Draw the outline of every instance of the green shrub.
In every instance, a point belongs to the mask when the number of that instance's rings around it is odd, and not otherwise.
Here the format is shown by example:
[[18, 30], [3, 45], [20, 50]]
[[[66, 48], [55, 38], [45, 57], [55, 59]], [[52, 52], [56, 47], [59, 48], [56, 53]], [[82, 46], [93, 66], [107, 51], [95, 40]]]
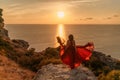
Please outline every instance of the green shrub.
[[42, 60], [39, 64], [39, 67], [43, 67], [41, 66], [46, 65], [50, 63], [56, 64], [60, 64], [61, 62], [59, 55], [59, 51], [55, 48], [50, 48], [50, 47], [46, 49], [44, 55], [43, 59]]
[[[20, 57], [18, 57], [18, 61], [17, 61], [20, 65], [29, 69], [33, 71], [37, 71], [38, 70], [37, 67], [42, 60], [43, 60], [43, 56], [37, 53], [36, 54], [30, 55], [29, 56], [25, 54]], [[27, 52], [27, 54], [28, 54], [28, 53]]]
[[59, 58], [59, 51], [55, 48], [50, 48], [50, 47], [46, 49], [44, 55], [46, 56], [44, 57], [51, 58]]
[[107, 74], [108, 75], [101, 74], [98, 78], [98, 80], [120, 80], [120, 70], [112, 70], [112, 71]]
[[[86, 62], [83, 62], [84, 65], [93, 71], [96, 76], [98, 76], [103, 73], [104, 74], [106, 74], [111, 71], [111, 68], [101, 61], [96, 57], [92, 55], [90, 60]], [[93, 54], [94, 54], [94, 53], [93, 52]]]
[[118, 65], [114, 68], [119, 69], [120, 69], [120, 61], [117, 61], [116, 65]]
[[30, 51], [28, 51], [20, 56], [21, 57], [17, 57], [17, 62], [22, 66], [28, 68], [33, 71], [35, 71], [35, 72], [39, 69], [44, 65], [46, 65], [50, 63], [57, 64], [61, 63], [61, 61], [59, 57], [59, 53], [56, 48], [48, 48], [44, 51], [46, 52], [41, 53], [43, 54], [39, 53], [33, 52], [35, 51], [30, 49]]

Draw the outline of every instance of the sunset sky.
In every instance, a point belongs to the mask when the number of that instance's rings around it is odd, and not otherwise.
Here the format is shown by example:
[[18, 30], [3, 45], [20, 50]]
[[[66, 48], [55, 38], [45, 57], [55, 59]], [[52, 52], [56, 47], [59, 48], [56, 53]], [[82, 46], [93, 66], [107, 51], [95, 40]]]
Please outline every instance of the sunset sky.
[[[1, 7], [4, 11], [3, 12], [3, 18], [5, 19], [5, 23], [8, 24], [61, 24], [59, 23], [66, 24], [120, 24], [120, 0], [0, 0], [0, 9]], [[62, 13], [62, 18], [58, 17], [61, 16], [61, 15], [56, 14], [61, 11]], [[64, 12], [64, 17], [63, 15]]]

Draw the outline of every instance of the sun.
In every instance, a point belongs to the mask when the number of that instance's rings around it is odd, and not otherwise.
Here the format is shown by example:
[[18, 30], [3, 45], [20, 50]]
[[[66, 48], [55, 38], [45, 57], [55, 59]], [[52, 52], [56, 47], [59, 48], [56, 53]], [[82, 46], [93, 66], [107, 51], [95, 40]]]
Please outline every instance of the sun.
[[57, 14], [58, 18], [64, 18], [64, 12], [62, 11], [58, 11]]

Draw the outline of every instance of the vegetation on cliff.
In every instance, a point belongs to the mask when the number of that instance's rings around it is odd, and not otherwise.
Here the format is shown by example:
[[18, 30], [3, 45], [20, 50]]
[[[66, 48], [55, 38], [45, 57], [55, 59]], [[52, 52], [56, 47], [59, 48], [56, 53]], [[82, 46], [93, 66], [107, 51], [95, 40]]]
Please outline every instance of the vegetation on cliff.
[[2, 40], [4, 39], [0, 38], [0, 48], [1, 54], [2, 54], [9, 58], [13, 60], [21, 66], [25, 68], [27, 68], [31, 70], [36, 72], [37, 70], [41, 68], [41, 66], [51, 63], [55, 63], [56, 64], [61, 63], [60, 59], [58, 54], [59, 54], [58, 50], [55, 48], [48, 48], [44, 51], [40, 52], [35, 52], [35, 49], [33, 48], [29, 49], [29, 50], [22, 48], [18, 46], [16, 48], [16, 44], [13, 43], [13, 42]]
[[94, 73], [98, 78], [98, 80], [120, 80], [120, 61], [116, 59], [111, 57], [110, 55], [106, 55], [100, 52], [94, 51], [93, 51], [90, 61], [82, 63], [94, 72]]

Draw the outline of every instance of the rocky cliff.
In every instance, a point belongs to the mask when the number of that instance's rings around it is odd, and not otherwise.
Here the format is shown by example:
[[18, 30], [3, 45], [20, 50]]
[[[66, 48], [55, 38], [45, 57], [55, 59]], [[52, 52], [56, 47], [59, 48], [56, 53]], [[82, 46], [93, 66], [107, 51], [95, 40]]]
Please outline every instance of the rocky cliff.
[[4, 28], [4, 19], [2, 17], [2, 11], [4, 10], [0, 9], [0, 37], [4, 38], [5, 39], [9, 39], [8, 35], [8, 31]]
[[113, 79], [114, 80], [120, 80], [120, 61], [116, 59], [111, 57], [111, 56], [103, 54], [103, 53], [95, 51], [94, 50], [91, 58], [90, 61], [84, 62], [77, 68], [72, 70], [69, 69], [71, 68], [67, 68], [69, 67], [63, 64], [56, 64], [58, 65], [49, 64], [45, 66], [44, 66], [40, 69], [38, 71], [35, 77], [34, 76], [34, 80], [43, 80], [41, 79], [46, 80], [111, 80], [112, 77]]
[[8, 31], [5, 29], [4, 24], [4, 19], [2, 17], [2, 11], [4, 10], [0, 9], [0, 80], [32, 80], [33, 76], [34, 78], [35, 73], [32, 71], [26, 68], [26, 69], [20, 66], [17, 62], [17, 60], [14, 60], [17, 58], [13, 55], [18, 55], [14, 53], [19, 53], [21, 54], [25, 52], [28, 47], [29, 46], [27, 42], [23, 40], [15, 40], [17, 39], [12, 40], [9, 38]]
[[96, 76], [99, 76], [101, 74], [105, 74], [105, 75], [109, 73], [110, 71], [115, 70], [120, 70], [120, 60], [114, 58], [109, 55], [105, 55], [104, 53], [96, 51], [93, 51], [92, 55], [90, 60], [86, 62], [83, 62], [84, 65], [93, 71]]

